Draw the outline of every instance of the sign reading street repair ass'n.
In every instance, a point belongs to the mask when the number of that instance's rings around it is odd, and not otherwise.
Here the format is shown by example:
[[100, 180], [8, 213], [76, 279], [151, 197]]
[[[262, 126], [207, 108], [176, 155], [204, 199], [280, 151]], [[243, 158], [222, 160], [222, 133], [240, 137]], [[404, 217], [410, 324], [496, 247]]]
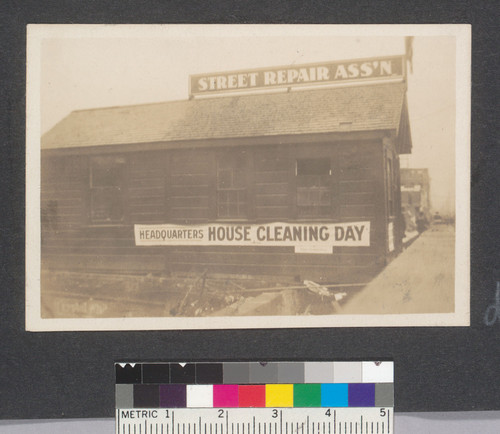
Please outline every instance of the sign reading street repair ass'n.
[[332, 249], [337, 246], [370, 246], [370, 221], [361, 222], [326, 224], [317, 223], [305, 224], [274, 223], [264, 224], [230, 224], [176, 225], [169, 224], [157, 225], [144, 225], [138, 224], [134, 225], [135, 241], [137, 246], [247, 246], [293, 246], [297, 253], [332, 253]]
[[335, 83], [374, 80], [402, 79], [404, 75], [404, 67], [403, 56], [389, 56], [385, 57], [298, 65], [215, 73], [190, 75], [190, 96], [226, 92], [260, 90], [268, 88], [329, 84]]

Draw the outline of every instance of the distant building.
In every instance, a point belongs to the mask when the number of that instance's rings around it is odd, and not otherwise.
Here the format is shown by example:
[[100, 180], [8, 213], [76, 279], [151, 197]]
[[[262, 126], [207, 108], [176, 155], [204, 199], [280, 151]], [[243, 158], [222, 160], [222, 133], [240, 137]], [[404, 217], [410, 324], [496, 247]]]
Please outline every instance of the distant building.
[[412, 168], [402, 168], [400, 173], [401, 185], [401, 199], [402, 209], [405, 216], [406, 226], [407, 230], [412, 230], [415, 218], [419, 211], [422, 211], [429, 219], [431, 215], [430, 192], [430, 180], [429, 173], [427, 168], [420, 168], [416, 169]]

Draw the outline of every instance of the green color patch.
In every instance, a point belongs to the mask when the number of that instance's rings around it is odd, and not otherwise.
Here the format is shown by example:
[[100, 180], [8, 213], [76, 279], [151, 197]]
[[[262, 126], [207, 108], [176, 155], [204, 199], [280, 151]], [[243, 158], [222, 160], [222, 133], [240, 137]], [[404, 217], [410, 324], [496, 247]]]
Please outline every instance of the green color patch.
[[294, 384], [294, 407], [321, 407], [321, 384]]

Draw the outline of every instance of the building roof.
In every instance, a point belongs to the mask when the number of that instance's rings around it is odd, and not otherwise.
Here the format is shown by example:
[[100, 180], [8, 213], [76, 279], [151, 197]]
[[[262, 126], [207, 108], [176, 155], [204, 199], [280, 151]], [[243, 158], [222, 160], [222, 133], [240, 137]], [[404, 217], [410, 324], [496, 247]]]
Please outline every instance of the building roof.
[[52, 149], [163, 142], [175, 141], [253, 137], [357, 131], [392, 130], [399, 135], [400, 124], [407, 118], [405, 98], [405, 83], [387, 83], [371, 85], [344, 87], [336, 87], [275, 93], [247, 95], [238, 95], [150, 104], [81, 110], [72, 112], [42, 136], [42, 149]]

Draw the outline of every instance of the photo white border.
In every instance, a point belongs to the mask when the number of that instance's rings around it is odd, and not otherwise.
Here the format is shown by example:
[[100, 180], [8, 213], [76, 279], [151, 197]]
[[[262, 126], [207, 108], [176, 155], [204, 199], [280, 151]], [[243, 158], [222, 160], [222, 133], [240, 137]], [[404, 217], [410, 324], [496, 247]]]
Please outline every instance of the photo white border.
[[[470, 326], [470, 136], [471, 102], [471, 26], [466, 24], [408, 25], [79, 25], [67, 24], [61, 25], [29, 24], [27, 30], [26, 168], [26, 330], [31, 331], [99, 331], [124, 330], [213, 329], [337, 327], [462, 326]], [[40, 239], [40, 154], [41, 121], [40, 110], [41, 62], [41, 45], [43, 39], [65, 37], [70, 33], [72, 38], [106, 38], [175, 36], [185, 37], [188, 30], [190, 34], [201, 33], [212, 37], [230, 31], [241, 36], [255, 34], [262, 36], [283, 35], [284, 29], [295, 36], [307, 35], [350, 36], [456, 36], [456, 162], [455, 169], [456, 191], [455, 294], [455, 312], [447, 314], [342, 315], [294, 316], [208, 317], [110, 318], [41, 319], [40, 284], [41, 246]]]

